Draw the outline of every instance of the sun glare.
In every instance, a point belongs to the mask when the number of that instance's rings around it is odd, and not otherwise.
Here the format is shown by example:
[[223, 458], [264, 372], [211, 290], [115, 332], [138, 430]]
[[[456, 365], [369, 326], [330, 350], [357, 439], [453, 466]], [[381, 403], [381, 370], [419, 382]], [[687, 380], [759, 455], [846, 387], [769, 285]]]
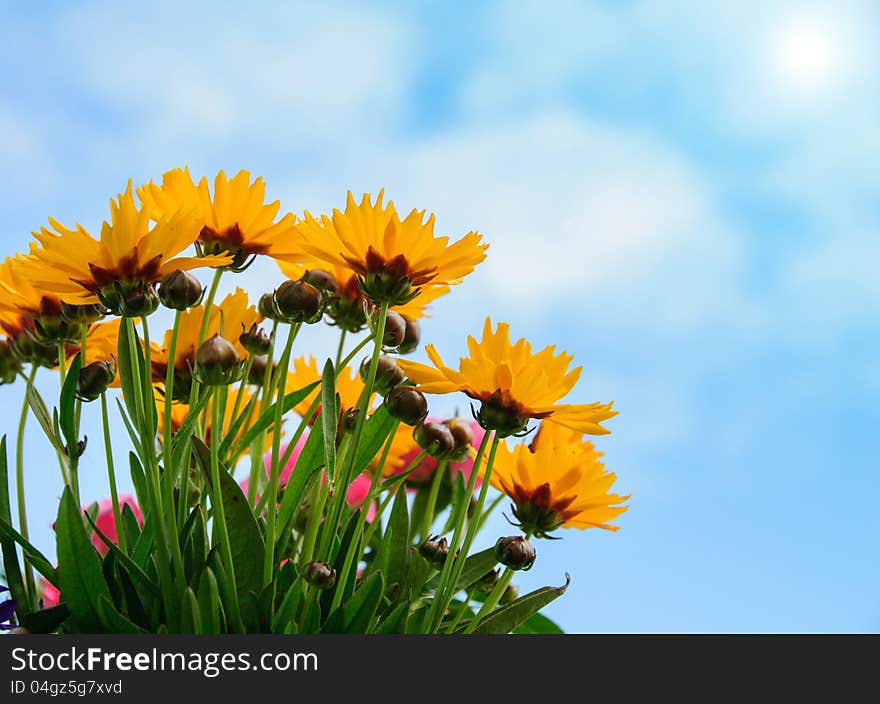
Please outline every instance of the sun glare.
[[823, 94], [834, 87], [844, 76], [847, 69], [848, 40], [841, 28], [824, 17], [799, 17], [788, 21], [779, 28], [772, 38], [771, 50], [772, 54], [771, 63], [772, 69], [782, 88], [806, 96]]

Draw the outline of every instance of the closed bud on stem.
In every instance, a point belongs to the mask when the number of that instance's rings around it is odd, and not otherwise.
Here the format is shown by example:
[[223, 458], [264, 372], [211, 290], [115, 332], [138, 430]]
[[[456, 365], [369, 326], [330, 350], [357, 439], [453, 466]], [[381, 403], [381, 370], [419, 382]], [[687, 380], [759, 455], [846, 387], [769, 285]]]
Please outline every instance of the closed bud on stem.
[[297, 281], [286, 281], [279, 286], [274, 295], [275, 305], [284, 322], [291, 323], [315, 323], [321, 318], [323, 312], [322, 295], [319, 289], [305, 281], [299, 280]]
[[21, 362], [9, 341], [5, 340], [0, 343], [0, 385], [13, 383], [21, 369]]
[[386, 348], [394, 349], [404, 342], [406, 330], [406, 323], [403, 317], [391, 309], [387, 313], [382, 345]]
[[404, 423], [413, 426], [421, 422], [427, 416], [428, 406], [425, 397], [420, 391], [408, 386], [397, 386], [386, 395], [384, 403], [390, 415]]
[[448, 557], [449, 549], [447, 538], [439, 538], [439, 536], [432, 536], [425, 540], [419, 548], [419, 554], [435, 566], [442, 566]]
[[416, 350], [420, 341], [420, 325], [418, 321], [410, 318], [402, 314], [402, 317], [405, 322], [405, 331], [403, 340], [398, 347], [399, 354], [408, 354]]
[[96, 400], [114, 380], [116, 375], [116, 364], [112, 361], [100, 360], [87, 365], [80, 369], [76, 387], [76, 394], [79, 399], [88, 402]]
[[[405, 375], [393, 357], [382, 355], [378, 359], [374, 390], [381, 395], [386, 395], [389, 391], [403, 382]], [[370, 363], [370, 359], [366, 358], [360, 368], [360, 375], [362, 380], [367, 381], [369, 372]]]
[[455, 441], [455, 447], [450, 458], [455, 461], [463, 461], [468, 458], [472, 446], [474, 441], [473, 431], [469, 422], [459, 417], [454, 417], [443, 422], [449, 429]]
[[427, 422], [418, 424], [413, 431], [413, 437], [419, 447], [426, 451], [428, 455], [435, 459], [446, 459], [455, 451], [455, 440], [448, 426], [442, 423]]
[[307, 583], [321, 590], [329, 590], [334, 586], [336, 579], [336, 570], [331, 567], [327, 562], [319, 561], [311, 561], [304, 567], [303, 576]]
[[243, 331], [239, 338], [240, 343], [251, 355], [260, 356], [264, 356], [268, 354], [271, 344], [269, 335], [254, 322], [249, 330]]
[[496, 557], [500, 563], [514, 570], [530, 570], [534, 563], [536, 558], [536, 552], [533, 546], [522, 536], [499, 537], [495, 547]]
[[113, 314], [124, 317], [141, 317], [151, 315], [158, 307], [160, 301], [155, 287], [151, 282], [137, 281], [116, 281], [101, 288], [97, 293], [100, 302]]
[[61, 301], [61, 316], [64, 321], [71, 323], [89, 324], [100, 320], [107, 312], [102, 305], [97, 304], [87, 305], [79, 305], [69, 304]]
[[198, 305], [202, 298], [204, 290], [199, 280], [191, 274], [182, 270], [175, 270], [163, 278], [159, 285], [158, 292], [159, 299], [163, 305], [169, 308], [182, 311], [192, 307]]
[[338, 283], [332, 274], [322, 269], [312, 269], [305, 272], [302, 279], [318, 289], [323, 293], [331, 296], [336, 294], [338, 290]]
[[340, 423], [341, 430], [344, 432], [350, 432], [354, 431], [360, 413], [360, 409], [355, 407], [347, 409], [341, 414]]
[[266, 293], [261, 296], [258, 302], [258, 311], [264, 318], [275, 321], [281, 321], [281, 316], [275, 304], [274, 294], [270, 293]]
[[238, 380], [242, 373], [241, 360], [239, 354], [230, 342], [216, 333], [196, 350], [194, 376], [200, 383], [210, 386], [221, 386], [228, 385]]
[[262, 386], [265, 381], [266, 368], [268, 363], [268, 355], [252, 356], [251, 367], [248, 380], [249, 383], [256, 386]]

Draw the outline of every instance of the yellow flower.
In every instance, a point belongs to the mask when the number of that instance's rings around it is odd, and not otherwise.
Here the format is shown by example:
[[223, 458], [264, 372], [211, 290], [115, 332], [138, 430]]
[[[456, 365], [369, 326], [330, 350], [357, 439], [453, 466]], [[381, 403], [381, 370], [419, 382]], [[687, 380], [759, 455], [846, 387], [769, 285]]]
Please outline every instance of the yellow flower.
[[183, 208], [196, 208], [203, 222], [197, 243], [202, 253], [211, 254], [229, 253], [233, 258], [230, 268], [236, 270], [244, 269], [256, 254], [274, 255], [276, 251], [290, 250], [295, 217], [288, 213], [276, 222], [280, 201], [265, 203], [265, 183], [259, 176], [251, 183], [249, 171], [241, 170], [230, 180], [221, 169], [214, 180], [213, 197], [210, 192], [207, 178], [203, 177], [196, 187], [187, 168], [165, 172], [161, 186], [151, 182], [137, 189], [138, 197], [153, 220], [159, 220]]
[[[336, 325], [350, 332], [358, 332], [367, 324], [363, 305], [366, 301], [358, 282], [358, 274], [349, 267], [331, 262], [322, 262], [312, 259], [299, 258], [299, 262], [277, 261], [285, 277], [296, 280], [302, 278], [309, 270], [322, 269], [332, 276], [337, 285], [337, 291], [330, 299], [327, 312]], [[422, 286], [419, 296], [403, 304], [392, 306], [391, 309], [410, 320], [418, 320], [427, 316], [427, 305], [451, 291], [448, 285], [430, 285]]]
[[319, 221], [307, 212], [295, 226], [299, 239], [297, 246], [303, 252], [282, 257], [290, 262], [309, 257], [326, 266], [340, 266], [349, 268], [361, 278], [361, 289], [369, 299], [378, 304], [402, 305], [419, 294], [419, 287], [426, 285], [445, 286], [457, 284], [485, 258], [486, 244], [481, 244], [481, 235], [472, 231], [450, 245], [448, 237], [434, 237], [434, 214], [425, 219], [425, 211], [414, 210], [402, 221], [391, 201], [384, 205], [381, 190], [375, 202], [365, 193], [360, 204], [348, 193], [345, 211], [334, 210], [331, 218], [323, 214]]
[[492, 331], [491, 319], [487, 318], [480, 343], [472, 336], [468, 337], [469, 357], [460, 359], [459, 371], [445, 365], [433, 345], [427, 345], [425, 349], [435, 368], [403, 359], [398, 360], [399, 365], [411, 380], [425, 393], [448, 393], [460, 391], [483, 403], [478, 417], [483, 428], [496, 430], [501, 437], [525, 431], [529, 419], [543, 419], [584, 433], [597, 435], [610, 433], [599, 424], [617, 414], [610, 404], [558, 404], [559, 400], [569, 393], [579, 378], [582, 367], [569, 370], [573, 357], [564, 352], [555, 354], [555, 346], [549, 346], [537, 353], [533, 353], [531, 344], [523, 338], [511, 345], [508, 324], [499, 322], [496, 333]]
[[136, 207], [130, 181], [126, 191], [110, 202], [111, 220], [102, 224], [100, 239], [94, 239], [79, 223], [73, 230], [50, 218], [51, 230], [44, 228], [34, 234], [39, 244], [32, 244], [27, 274], [36, 286], [58, 295], [63, 301], [79, 305], [101, 303], [115, 314], [135, 316], [151, 313], [159, 303], [152, 285], [176, 269], [187, 270], [203, 266], [218, 266], [229, 262], [229, 257], [176, 257], [194, 242], [202, 225], [197, 208], [182, 209], [165, 215], [151, 228], [149, 213]]
[[[173, 362], [175, 374], [173, 394], [174, 398], [181, 401], [188, 401], [192, 378], [191, 372], [195, 364], [195, 354], [199, 344], [199, 338], [205, 309], [204, 305], [191, 308], [181, 314], [174, 360], [169, 359], [172, 331], [166, 331], [162, 345], [152, 344], [151, 349], [152, 375], [154, 383], [164, 386], [168, 365]], [[216, 334], [220, 334], [233, 345], [243, 359], [248, 354], [239, 340], [242, 331], [250, 329], [251, 325], [260, 323], [263, 319], [254, 306], [249, 304], [247, 293], [238, 287], [235, 292], [226, 296], [222, 302], [212, 307], [210, 311], [205, 340]]]
[[511, 450], [505, 443], [499, 445], [491, 477], [491, 485], [504, 493], [514, 502], [513, 512], [524, 530], [540, 537], [560, 527], [580, 529], [595, 528], [617, 531], [618, 527], [608, 523], [627, 510], [629, 506], [621, 506], [631, 497], [608, 493], [617, 476], [606, 471], [599, 459], [601, 455], [590, 441], [583, 440], [581, 434], [550, 423], [542, 423], [532, 445], [519, 444]]
[[[357, 407], [364, 385], [357, 370], [346, 367], [339, 373], [336, 383], [336, 392], [339, 396], [339, 408], [341, 413], [352, 408]], [[293, 360], [293, 368], [288, 374], [286, 385], [286, 392], [290, 393], [322, 379], [322, 374], [314, 357], [310, 355], [308, 359], [304, 356]], [[321, 392], [320, 385], [312, 393], [294, 407], [294, 411], [299, 415], [304, 418], [312, 404]], [[321, 409], [318, 405], [315, 415]], [[314, 422], [314, 416], [308, 422]]]
[[35, 323], [43, 319], [61, 320], [61, 300], [59, 296], [38, 288], [29, 277], [22, 273], [27, 260], [23, 254], [5, 259], [0, 266], [0, 325], [10, 338], [15, 338], [24, 333], [35, 331]]
[[[117, 318], [94, 324], [89, 327], [86, 339], [86, 350], [83, 365], [98, 361], [112, 361], [116, 359], [118, 350], [118, 341], [121, 319]], [[79, 350], [79, 345], [73, 347], [75, 355]], [[113, 385], [118, 387], [118, 376], [116, 381]], [[68, 347], [68, 356], [73, 357], [70, 353], [70, 347]]]

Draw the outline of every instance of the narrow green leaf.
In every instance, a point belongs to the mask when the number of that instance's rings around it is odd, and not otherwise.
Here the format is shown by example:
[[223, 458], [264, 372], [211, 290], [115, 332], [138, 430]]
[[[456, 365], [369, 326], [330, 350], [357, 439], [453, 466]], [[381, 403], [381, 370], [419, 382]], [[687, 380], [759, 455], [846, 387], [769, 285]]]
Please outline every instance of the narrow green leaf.
[[68, 370], [64, 385], [62, 387], [60, 397], [60, 425], [63, 436], [66, 442], [67, 454], [72, 459], [78, 456], [78, 441], [76, 423], [75, 403], [76, 399], [76, 388], [82, 363], [81, 354], [77, 353], [73, 359]]
[[277, 524], [280, 528], [280, 540], [287, 540], [287, 534], [299, 508], [307, 487], [323, 463], [323, 432], [321, 427], [317, 422], [310, 432], [287, 483], [280, 503]]
[[138, 625], [149, 631], [153, 630], [150, 620], [147, 615], [140, 596], [129, 574], [124, 565], [120, 565], [118, 569], [119, 580], [123, 592], [125, 604], [125, 611], [130, 619]]
[[147, 631], [137, 625], [117, 610], [117, 609], [108, 595], [101, 594], [96, 604], [100, 618], [107, 632], [117, 634], [147, 634]]
[[[30, 610], [30, 606], [27, 602], [22, 571], [15, 545], [15, 538], [0, 532], [0, 551], [2, 551], [3, 565], [3, 573], [12, 597], [16, 602], [19, 619]], [[12, 526], [12, 519], [9, 492], [9, 484], [6, 435], [0, 437], [0, 525], [5, 524]]]
[[90, 514], [85, 514], [91, 526], [95, 533], [108, 549], [109, 553], [113, 555], [138, 582], [156, 596], [160, 596], [160, 592], [158, 587], [137, 563], [120, 550], [117, 544], [108, 538], [99, 528], [95, 519]]
[[272, 625], [272, 633], [284, 632], [284, 629], [293, 621], [294, 615], [294, 610], [297, 604], [297, 598], [300, 594], [302, 589], [302, 583], [298, 580], [292, 583], [287, 590], [282, 601], [275, 614]]
[[137, 542], [141, 532], [141, 526], [132, 508], [128, 503], [124, 503], [121, 507], [121, 516], [123, 527], [127, 541], [127, 545], [134, 546]]
[[[225, 518], [238, 592], [243, 595], [249, 592], [258, 594], [262, 587], [262, 574], [265, 546], [259, 526], [246, 497], [225, 466], [220, 466], [221, 498], [225, 514]], [[197, 438], [193, 436], [192, 441], [196, 456], [206, 478], [209, 488], [212, 484], [210, 465], [211, 461], [209, 448]]]
[[[238, 443], [239, 447], [249, 447], [252, 442], [259, 436], [262, 431], [266, 429], [273, 423], [275, 414], [276, 402], [269, 407], [261, 414], [248, 431]], [[286, 413], [306, 397], [321, 383], [316, 381], [298, 390], [285, 395], [282, 407], [282, 414]], [[227, 454], [222, 451], [223, 445], [221, 445], [221, 454]]]
[[129, 344], [130, 334], [130, 326], [124, 319], [119, 327], [118, 344], [118, 377], [121, 383], [123, 398], [129, 417], [137, 418], [137, 411], [133, 370]]
[[380, 624], [376, 631], [377, 634], [401, 634], [405, 633], [411, 605], [410, 601], [405, 601], [398, 604], [384, 620]]
[[[456, 591], [467, 589], [495, 568], [498, 563], [494, 546], [493, 547], [469, 556], [465, 561], [461, 576], [456, 586]], [[436, 590], [439, 585], [440, 579], [440, 574], [437, 574], [427, 583], [426, 588], [430, 590]]]
[[139, 499], [148, 496], [145, 473], [138, 457], [134, 452], [129, 452], [130, 475], [137, 495]]
[[174, 433], [172, 440], [172, 468], [180, 467], [183, 463], [184, 459], [184, 454], [190, 446], [190, 438], [196, 423], [212, 395], [211, 388], [205, 388], [202, 391], [195, 405], [190, 408], [188, 413], [177, 432]]
[[321, 417], [324, 445], [325, 468], [332, 487], [336, 480], [336, 441], [339, 413], [337, 406], [337, 399], [335, 387], [335, 374], [332, 361], [328, 358], [323, 368], [321, 392], [321, 400], [322, 408]]
[[510, 633], [532, 616], [564, 593], [570, 583], [570, 577], [566, 573], [566, 584], [560, 587], [544, 587], [522, 597], [511, 603], [506, 605], [483, 617], [479, 624], [473, 632], [484, 634], [505, 634]]
[[47, 634], [54, 633], [70, 616], [70, 612], [66, 604], [62, 603], [50, 608], [38, 610], [22, 616], [19, 624], [33, 634]]
[[[41, 575], [54, 584], [57, 584], [57, 571], [46, 557], [17, 531], [4, 519], [0, 519], [0, 539], [4, 540], [8, 540], [18, 544], [21, 548], [25, 558]], [[5, 577], [9, 578], [9, 573], [6, 573]]]
[[116, 398], [116, 403], [119, 410], [119, 414], [123, 422], [132, 445], [137, 448], [141, 448], [141, 443], [136, 431], [122, 403], [119, 398]]
[[39, 393], [33, 385], [27, 387], [26, 394], [29, 406], [48, 439], [55, 449], [61, 456], [64, 462], [67, 463], [67, 453], [64, 443], [56, 431], [47, 407]]
[[65, 487], [61, 499], [55, 527], [58, 562], [58, 585], [73, 616], [80, 628], [86, 632], [101, 632], [103, 609], [99, 608], [100, 599], [104, 596], [110, 602], [110, 592], [104, 580], [99, 559], [84, 529], [82, 514], [79, 508], [75, 503], [69, 487]]
[[220, 596], [217, 581], [211, 568], [206, 566], [202, 573], [199, 581], [198, 594], [199, 609], [204, 632], [211, 634], [221, 634], [220, 611]]
[[384, 579], [381, 572], [376, 572], [368, 577], [348, 602], [340, 606], [328, 619], [321, 633], [367, 633], [384, 592]]
[[564, 632], [556, 623], [540, 613], [535, 613], [513, 631], [516, 634], [563, 634]]
[[396, 428], [397, 420], [390, 415], [383, 404], [368, 418], [364, 426], [352, 469], [352, 478], [356, 477], [366, 469], [370, 463], [381, 451], [390, 433]]
[[389, 585], [397, 584], [400, 588], [406, 583], [411, 557], [409, 538], [409, 520], [406, 490], [402, 485], [398, 490], [389, 520], [389, 527], [392, 532], [392, 537], [387, 548], [390, 552], [387, 570], [387, 581]]
[[190, 587], [186, 587], [184, 591], [182, 606], [181, 625], [181, 632], [185, 634], [200, 634], [205, 633], [202, 626], [199, 603], [194, 592]]

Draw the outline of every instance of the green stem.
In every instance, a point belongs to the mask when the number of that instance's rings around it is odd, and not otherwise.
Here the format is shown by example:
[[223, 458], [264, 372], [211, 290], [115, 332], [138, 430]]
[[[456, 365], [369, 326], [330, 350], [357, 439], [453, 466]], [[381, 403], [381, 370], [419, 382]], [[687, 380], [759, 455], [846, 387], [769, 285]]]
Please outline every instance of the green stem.
[[214, 304], [217, 292], [224, 270], [223, 268], [216, 268], [205, 303], [203, 319], [201, 323], [197, 347], [201, 345], [206, 339], [211, 310]]
[[[70, 462], [69, 472], [71, 489], [77, 505], [80, 503], [80, 496], [78, 475], [79, 459], [79, 455], [78, 448], [69, 448]], [[75, 403], [75, 437], [79, 439], [79, 431], [81, 422], [82, 404], [82, 398], [76, 398]], [[81, 335], [80, 348], [80, 352], [81, 368], [86, 366], [86, 353], [87, 327], [84, 327]]]
[[[457, 577], [452, 578], [460, 561], [463, 566], [464, 558], [459, 555], [459, 550], [464, 540], [464, 529], [468, 511], [467, 504], [458, 508], [458, 517], [455, 524], [452, 544], [449, 551], [451, 558], [445, 561], [441, 575], [440, 585], [436, 591], [431, 607], [426, 616], [426, 633], [433, 633], [439, 625], [451, 599], [454, 593], [454, 586], [457, 582]], [[466, 491], [464, 501], [468, 502], [474, 492], [481, 462], [489, 443], [491, 433], [486, 431], [479, 446], [474, 463], [474, 469], [471, 474]], [[460, 556], [460, 560], [455, 559], [456, 554]], [[484, 486], [489, 482], [484, 479]]]
[[341, 331], [335, 359], [334, 364], [334, 368], [338, 368], [341, 360], [346, 338], [347, 331], [343, 328]]
[[[174, 511], [174, 479], [175, 469], [172, 465], [173, 459], [172, 444], [173, 393], [176, 352], [178, 343], [180, 323], [183, 311], [176, 310], [174, 319], [167, 357], [163, 413], [163, 438], [162, 443], [164, 472], [163, 470], [164, 489], [169, 511]], [[180, 501], [185, 505], [187, 487], [185, 473], [182, 473]]]
[[376, 377], [379, 359], [381, 354], [389, 305], [386, 301], [381, 305], [374, 335], [374, 348], [365, 385], [359, 402], [357, 418], [348, 454], [344, 463], [345, 471], [336, 474], [340, 480], [338, 484], [343, 488], [334, 498], [331, 509], [329, 525], [322, 535], [319, 555], [327, 555], [331, 546], [331, 540], [336, 530], [336, 526], [342, 511], [345, 499], [346, 489], [353, 479], [351, 475], [370, 404]]
[[440, 487], [444, 476], [448, 471], [449, 464], [448, 461], [441, 461], [436, 468], [430, 488], [421, 528], [421, 539], [423, 542], [428, 539], [435, 516], [436, 505]]
[[105, 451], [113, 512], [119, 546], [123, 553], [128, 554], [127, 539], [122, 520], [117, 488], [108, 415], [106, 392], [102, 392], [101, 397], [101, 406]]
[[[29, 540], [29, 536], [25, 497], [24, 476], [24, 463], [23, 458], [25, 430], [29, 407], [27, 395], [27, 389], [33, 386], [38, 366], [33, 364], [28, 376], [26, 389], [18, 429], [16, 453], [16, 482], [19, 530], [24, 539]], [[26, 594], [29, 610], [31, 605], [36, 604], [36, 590], [34, 572], [29, 560], [24, 559], [25, 565], [27, 588]]]
[[[251, 467], [248, 491], [248, 501], [251, 506], [255, 505], [261, 472], [265, 472], [264, 462], [262, 457], [265, 444], [266, 431], [262, 431], [251, 447]], [[273, 323], [270, 339], [270, 346], [267, 356], [267, 362], [262, 386], [257, 391], [260, 398], [260, 416], [266, 411], [274, 389], [271, 385], [273, 375], [272, 370], [274, 359], [274, 351], [279, 323], [276, 319]]]
[[235, 400], [230, 418], [230, 424], [234, 424], [238, 417], [246, 388], [253, 364], [253, 355], [249, 354], [246, 360], [241, 382], [237, 390]]
[[275, 557], [274, 552], [276, 536], [277, 500], [281, 469], [280, 464], [280, 445], [282, 433], [283, 400], [285, 395], [289, 364], [293, 343], [301, 326], [298, 322], [290, 326], [286, 343], [279, 366], [278, 390], [274, 417], [272, 450], [266, 512], [267, 521], [266, 538], [266, 546], [264, 568], [264, 586], [271, 584], [275, 566]]
[[447, 630], [447, 633], [453, 633], [463, 617], [478, 588], [478, 587], [475, 583], [466, 593], [465, 598], [457, 612], [452, 622]]
[[66, 346], [64, 341], [60, 341], [57, 343], [58, 351], [58, 360], [60, 380], [60, 384], [62, 389], [66, 381], [67, 370], [66, 363]]
[[[225, 511], [223, 503], [220, 477], [219, 458], [219, 443], [211, 442], [210, 449], [212, 489], [213, 523], [215, 533], [218, 539], [229, 585], [229, 594], [231, 603], [227, 605], [230, 611], [230, 620], [234, 627], [240, 627], [240, 610], [238, 599], [237, 584], [228, 531], [225, 519]], [[212, 425], [218, 427], [222, 421], [219, 413], [220, 405], [218, 401], [219, 388], [215, 388], [212, 403], [213, 416]]]

